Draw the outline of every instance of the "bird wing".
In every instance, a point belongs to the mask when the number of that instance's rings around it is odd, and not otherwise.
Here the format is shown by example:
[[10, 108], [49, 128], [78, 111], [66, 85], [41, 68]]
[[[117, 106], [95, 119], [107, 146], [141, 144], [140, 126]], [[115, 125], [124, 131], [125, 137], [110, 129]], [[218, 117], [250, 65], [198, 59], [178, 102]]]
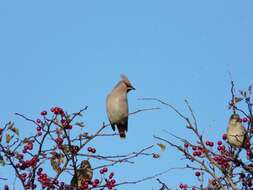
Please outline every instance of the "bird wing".
[[109, 108], [110, 104], [109, 106], [110, 102], [109, 104], [110, 99], [109, 101], [110, 95], [111, 94], [109, 94], [106, 99], [106, 108], [108, 119], [110, 123], [113, 130], [114, 132], [115, 130], [115, 124], [111, 121], [109, 112]]

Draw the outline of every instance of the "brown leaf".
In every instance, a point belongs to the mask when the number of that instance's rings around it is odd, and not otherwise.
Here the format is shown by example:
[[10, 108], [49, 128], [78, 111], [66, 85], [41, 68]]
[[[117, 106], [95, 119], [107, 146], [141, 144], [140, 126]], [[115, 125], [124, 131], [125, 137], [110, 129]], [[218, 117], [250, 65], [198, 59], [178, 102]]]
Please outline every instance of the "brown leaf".
[[6, 143], [9, 143], [10, 142], [12, 138], [10, 134], [6, 134]]
[[11, 129], [16, 135], [19, 135], [19, 129], [14, 127]]
[[81, 128], [85, 127], [84, 123], [82, 122], [77, 122], [75, 125], [79, 126]]
[[248, 89], [249, 93], [250, 96], [252, 93], [252, 85], [249, 85]]
[[54, 158], [52, 157], [50, 161], [51, 165], [53, 169], [56, 173], [59, 173], [61, 169], [60, 167], [60, 163], [61, 163], [60, 159], [56, 158]]
[[5, 162], [3, 156], [0, 155], [0, 167], [1, 165], [4, 166], [5, 164]]

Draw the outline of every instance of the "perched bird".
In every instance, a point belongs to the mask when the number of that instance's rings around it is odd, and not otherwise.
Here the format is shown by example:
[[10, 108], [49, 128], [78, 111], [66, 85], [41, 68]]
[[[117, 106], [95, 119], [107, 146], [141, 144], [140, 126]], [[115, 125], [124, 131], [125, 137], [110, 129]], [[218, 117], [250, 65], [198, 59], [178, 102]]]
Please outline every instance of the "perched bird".
[[107, 115], [110, 122], [113, 130], [115, 131], [115, 125], [116, 125], [119, 132], [119, 134], [121, 138], [125, 138], [126, 136], [126, 132], [128, 129], [128, 104], [127, 93], [132, 90], [135, 90], [131, 83], [126, 76], [122, 75], [121, 74], [121, 79], [117, 84], [112, 90], [110, 94], [107, 97], [106, 101]]
[[71, 181], [71, 186], [73, 187], [77, 187], [79, 189], [85, 181], [88, 182], [92, 180], [93, 175], [93, 171], [90, 164], [88, 160], [83, 160], [81, 163], [80, 168], [78, 168]]
[[231, 115], [227, 129], [227, 139], [230, 145], [234, 146], [235, 147], [240, 148], [244, 146], [244, 144], [246, 136], [246, 130], [243, 126], [239, 116], [239, 115], [235, 113]]

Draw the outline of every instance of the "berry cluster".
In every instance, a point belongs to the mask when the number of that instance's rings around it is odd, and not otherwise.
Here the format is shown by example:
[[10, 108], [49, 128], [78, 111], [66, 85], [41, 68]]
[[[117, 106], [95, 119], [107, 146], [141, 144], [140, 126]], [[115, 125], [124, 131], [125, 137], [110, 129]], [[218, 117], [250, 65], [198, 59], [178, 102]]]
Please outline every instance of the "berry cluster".
[[[37, 172], [38, 177], [38, 181], [40, 182], [43, 189], [46, 188], [52, 189], [56, 188], [59, 184], [59, 181], [58, 180], [54, 180], [50, 179], [45, 172], [44, 173], [42, 168], [39, 168]], [[64, 183], [63, 184], [64, 186]]]
[[88, 149], [88, 152], [95, 153], [96, 153], [96, 148], [92, 147], [88, 147], [87, 151]]

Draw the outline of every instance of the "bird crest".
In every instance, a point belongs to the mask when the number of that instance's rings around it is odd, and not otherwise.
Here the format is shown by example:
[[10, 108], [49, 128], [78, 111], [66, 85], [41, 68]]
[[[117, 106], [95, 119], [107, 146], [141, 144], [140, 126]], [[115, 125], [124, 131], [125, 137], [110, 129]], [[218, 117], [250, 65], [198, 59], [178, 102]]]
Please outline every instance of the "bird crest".
[[127, 76], [123, 74], [120, 75], [120, 76], [122, 80], [127, 86], [132, 87], [132, 85]]

